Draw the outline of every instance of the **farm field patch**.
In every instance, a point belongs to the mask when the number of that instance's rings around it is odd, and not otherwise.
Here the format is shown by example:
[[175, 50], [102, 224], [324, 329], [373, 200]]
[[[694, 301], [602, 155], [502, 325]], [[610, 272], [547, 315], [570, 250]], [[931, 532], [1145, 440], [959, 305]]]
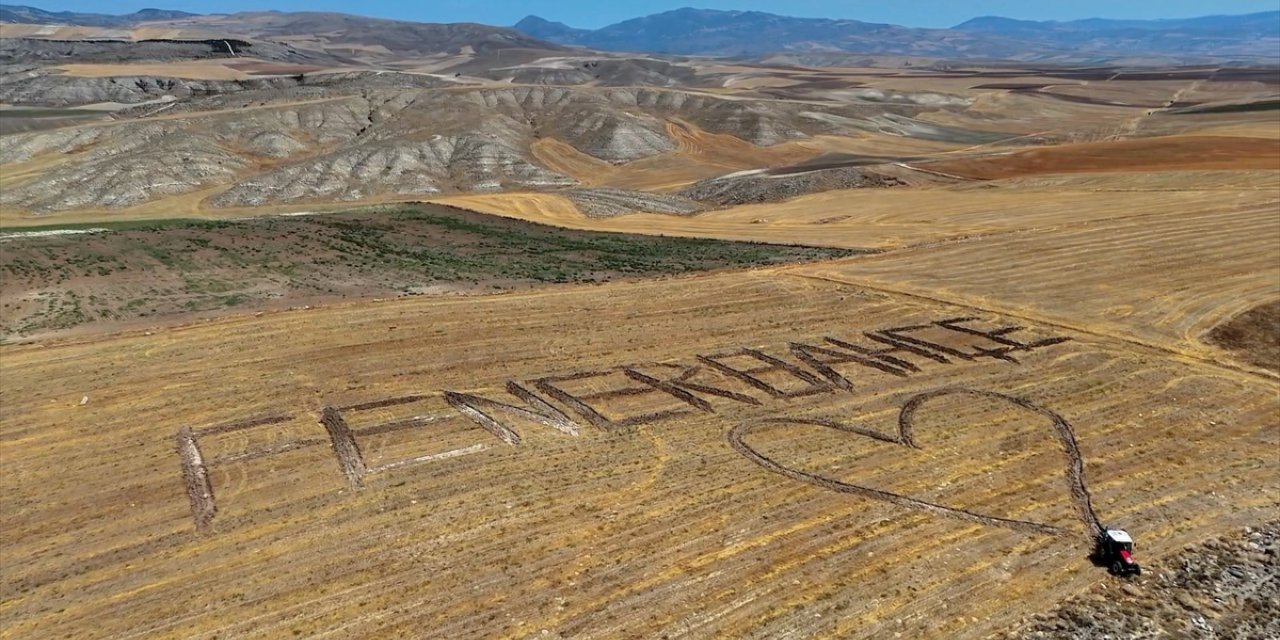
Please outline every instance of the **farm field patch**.
[[717, 269], [755, 267], [796, 260], [811, 260], [851, 255], [851, 250], [736, 243], [712, 240], [565, 231], [522, 221], [477, 214], [435, 205], [405, 205], [354, 212], [227, 221], [146, 221], [15, 233], [0, 240], [5, 255], [0, 293], [0, 323], [7, 338], [20, 338], [102, 322], [126, 327], [130, 321], [170, 321], [176, 317], [293, 306], [327, 301], [435, 293], [492, 293], [550, 283], [603, 282], [623, 278], [667, 276]]

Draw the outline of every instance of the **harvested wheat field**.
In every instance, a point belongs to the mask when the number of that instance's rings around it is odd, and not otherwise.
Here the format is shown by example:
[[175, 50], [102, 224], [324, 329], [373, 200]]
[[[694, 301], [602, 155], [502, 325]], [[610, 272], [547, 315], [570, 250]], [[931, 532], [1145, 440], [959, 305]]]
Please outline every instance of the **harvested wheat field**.
[[743, 205], [687, 217], [647, 214], [608, 218], [587, 217], [568, 199], [556, 193], [450, 196], [435, 201], [492, 214], [576, 229], [706, 237], [853, 248], [894, 248], [1026, 230], [1055, 228], [1065, 223], [1082, 224], [1111, 218], [1165, 214], [1172, 210], [1198, 212], [1209, 217], [1246, 208], [1273, 209], [1280, 204], [1272, 172], [1261, 174], [1246, 172], [1189, 174], [1185, 172], [1141, 174], [1151, 178], [1140, 188], [1124, 188], [1104, 174], [1096, 181], [1105, 183], [1103, 189], [1092, 183], [1015, 184], [1013, 189], [980, 189], [966, 185], [944, 188], [850, 190], [814, 194], [775, 204]]
[[[1133, 603], [1163, 591], [1207, 542], [1221, 553], [1275, 536], [1238, 532], [1280, 520], [1280, 149], [1266, 103], [1275, 85], [1265, 71], [1232, 68], [1139, 74], [1113, 67], [952, 66], [797, 53], [787, 67], [581, 51], [478, 25], [400, 32], [381, 22], [320, 31], [280, 13], [160, 20], [147, 29], [224, 30], [245, 19], [253, 60], [219, 57], [232, 43], [150, 43], [166, 56], [118, 57], [116, 43], [83, 43], [74, 59], [4, 87], [6, 103], [64, 109], [115, 100], [131, 106], [99, 122], [58, 122], [0, 137], [0, 638], [455, 638], [692, 639], [1025, 637], [1121, 587], [1088, 557], [1100, 526], [1132, 532], [1146, 573], [1123, 587]], [[35, 40], [22, 44], [36, 61], [64, 46]]]
[[168, 77], [207, 80], [241, 80], [251, 77], [248, 73], [228, 64], [221, 60], [210, 60], [197, 62], [158, 64], [71, 64], [58, 67], [67, 74], [79, 77], [118, 77], [158, 75]]
[[1008, 156], [946, 161], [927, 164], [929, 169], [979, 179], [996, 179], [1028, 175], [1128, 171], [1132, 172], [1231, 169], [1280, 169], [1280, 146], [1274, 139], [1216, 136], [1171, 136], [1167, 137], [1060, 146], [1020, 152]]
[[656, 281], [559, 288], [479, 298], [434, 298], [340, 305], [3, 349], [5, 556], [26, 559], [5, 577], [3, 615], [8, 636], [82, 636], [403, 635], [518, 637], [980, 637], [1008, 628], [1107, 577], [1086, 561], [1090, 531], [1100, 521], [1140, 534], [1144, 563], [1158, 571], [1163, 558], [1231, 527], [1273, 519], [1280, 508], [1280, 469], [1263, 453], [1280, 446], [1276, 376], [1199, 340], [1211, 328], [1275, 297], [1280, 255], [1268, 234], [1278, 225], [1274, 205], [1190, 200], [1188, 211], [1060, 210], [1058, 221], [830, 262]]

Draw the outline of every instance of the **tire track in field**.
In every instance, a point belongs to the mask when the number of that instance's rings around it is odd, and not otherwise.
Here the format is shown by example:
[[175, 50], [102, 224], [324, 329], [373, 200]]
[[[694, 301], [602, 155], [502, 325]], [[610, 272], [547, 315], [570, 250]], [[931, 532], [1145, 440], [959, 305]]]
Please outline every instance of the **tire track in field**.
[[1164, 356], [1170, 356], [1183, 361], [1192, 361], [1238, 375], [1274, 380], [1280, 380], [1279, 376], [1263, 370], [1250, 369], [1211, 358], [1187, 353], [1131, 337], [1099, 331], [1014, 310], [990, 306], [980, 306], [968, 301], [955, 300], [938, 296], [911, 292], [855, 280], [837, 278], [830, 276], [790, 272], [786, 274], [794, 277], [828, 282], [940, 304], [969, 309], [996, 316], [1010, 317], [1045, 326], [1074, 332], [1112, 341], [1122, 342], [1149, 352], [1155, 352]]

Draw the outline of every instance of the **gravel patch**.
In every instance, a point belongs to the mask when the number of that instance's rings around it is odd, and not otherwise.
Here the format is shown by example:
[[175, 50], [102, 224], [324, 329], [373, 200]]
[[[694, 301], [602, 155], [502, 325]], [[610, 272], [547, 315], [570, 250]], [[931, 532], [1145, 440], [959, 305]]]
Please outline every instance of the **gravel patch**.
[[715, 206], [732, 206], [745, 204], [782, 201], [812, 193], [834, 190], [860, 188], [879, 188], [901, 186], [907, 184], [899, 178], [851, 167], [844, 167], [781, 175], [773, 175], [762, 172], [739, 173], [701, 181], [680, 192], [682, 196]]
[[685, 197], [612, 188], [574, 189], [566, 194], [584, 214], [590, 217], [612, 217], [637, 213], [655, 213], [675, 215], [692, 215], [707, 209], [701, 204]]
[[1166, 638], [1233, 640], [1280, 638], [1280, 521], [1258, 528], [1248, 528], [1236, 534], [1190, 548], [1160, 566], [1150, 566], [1142, 578], [1130, 581], [1108, 581], [1090, 592], [1063, 604], [1051, 613], [1035, 617], [1024, 629], [995, 637], [1003, 639], [1106, 640], [1140, 640]]

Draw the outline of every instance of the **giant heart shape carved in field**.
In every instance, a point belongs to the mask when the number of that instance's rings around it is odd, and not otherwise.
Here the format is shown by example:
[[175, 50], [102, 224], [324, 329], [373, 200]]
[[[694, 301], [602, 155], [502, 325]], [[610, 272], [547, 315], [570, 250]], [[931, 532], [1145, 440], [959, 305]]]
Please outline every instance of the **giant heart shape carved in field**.
[[1065, 534], [1065, 530], [1044, 523], [996, 517], [925, 501], [877, 489], [845, 482], [821, 475], [785, 466], [754, 449], [745, 440], [754, 429], [771, 424], [791, 424], [814, 425], [863, 436], [892, 445], [920, 449], [913, 437], [914, 414], [929, 400], [951, 395], [970, 395], [1001, 400], [1050, 420], [1053, 435], [1063, 448], [1066, 458], [1065, 473], [1072, 498], [1091, 536], [1100, 529], [1085, 483], [1082, 457], [1070, 424], [1059, 414], [1021, 398], [996, 392], [959, 388], [946, 388], [915, 395], [906, 402], [899, 413], [897, 434], [891, 435], [854, 425], [847, 425], [824, 419], [774, 418], [740, 424], [729, 433], [730, 444], [744, 456], [769, 470], [793, 479], [838, 492], [853, 494], [956, 519], [1036, 533]]

